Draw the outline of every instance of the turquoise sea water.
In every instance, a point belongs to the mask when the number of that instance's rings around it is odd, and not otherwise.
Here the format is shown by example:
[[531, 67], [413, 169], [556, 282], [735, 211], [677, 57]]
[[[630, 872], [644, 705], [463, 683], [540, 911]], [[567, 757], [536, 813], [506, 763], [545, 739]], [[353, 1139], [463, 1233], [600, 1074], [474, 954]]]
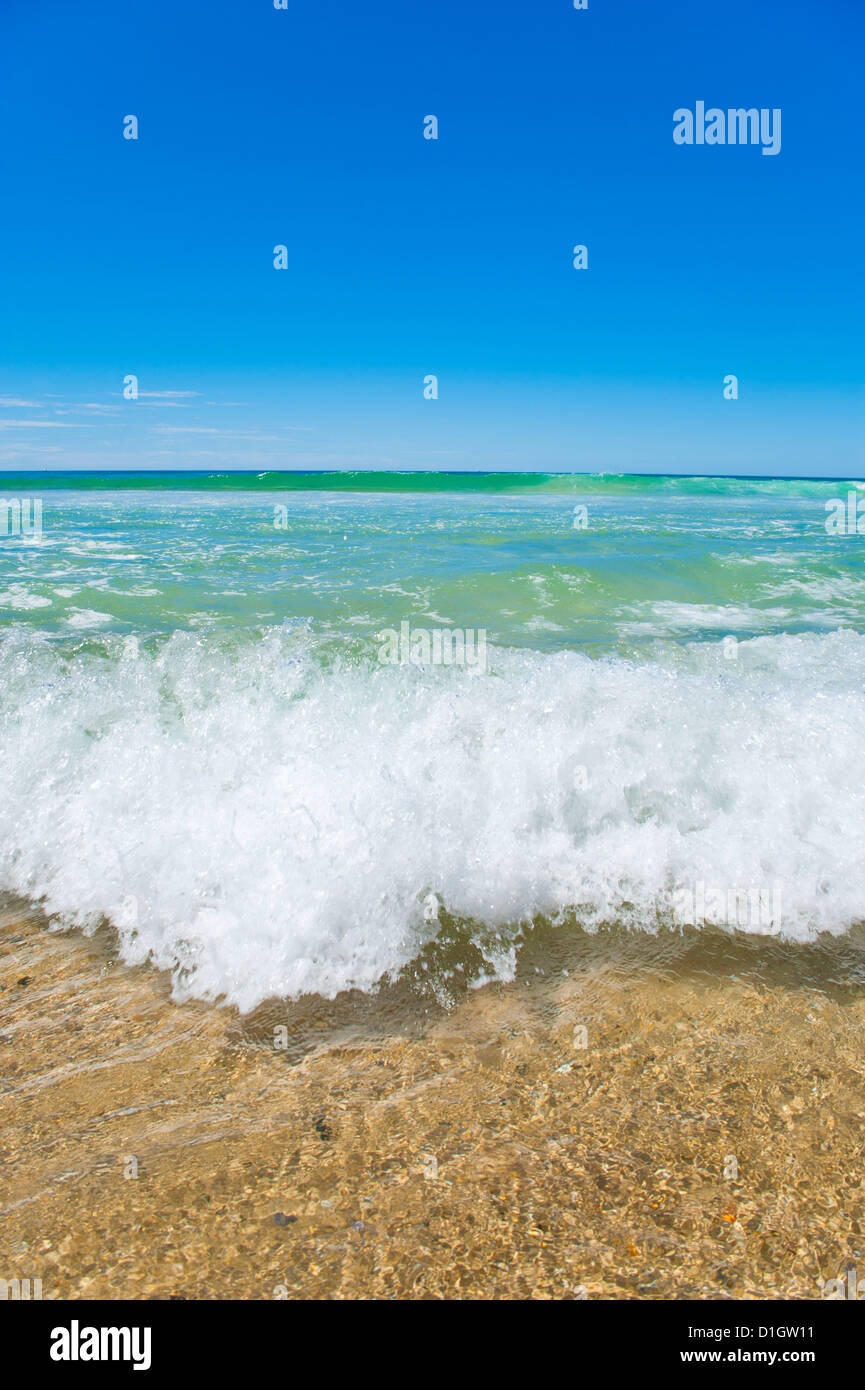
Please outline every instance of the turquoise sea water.
[[[849, 753], [865, 726], [865, 536], [827, 533], [827, 501], [865, 490], [865, 483], [812, 480], [441, 474], [58, 475], [4, 475], [3, 496], [42, 499], [41, 535], [0, 537], [0, 886], [34, 899], [59, 925], [115, 923], [128, 960], [150, 959], [175, 973], [177, 991], [231, 999], [246, 1009], [269, 995], [368, 988], [414, 959], [447, 917], [475, 924], [490, 975], [508, 976], [528, 922], [574, 918], [591, 930], [612, 920], [655, 930], [677, 892], [703, 885], [780, 893], [781, 912], [734, 925], [808, 940], [820, 931], [844, 932], [863, 915], [856, 865], [865, 847], [865, 791]], [[409, 628], [484, 633], [484, 668], [412, 657], [382, 662], [380, 632]]]
[[355, 645], [379, 629], [404, 620], [486, 630], [491, 641], [542, 650], [644, 651], [657, 641], [829, 630], [860, 621], [865, 594], [860, 537], [826, 534], [826, 500], [845, 496], [858, 484], [818, 481], [523, 475], [355, 474], [158, 475], [23, 475], [4, 478], [5, 495], [43, 498], [43, 533], [38, 546], [13, 538], [0, 540], [0, 621], [62, 634], [106, 631], [164, 634], [178, 628], [251, 630], [285, 622], [302, 624]]

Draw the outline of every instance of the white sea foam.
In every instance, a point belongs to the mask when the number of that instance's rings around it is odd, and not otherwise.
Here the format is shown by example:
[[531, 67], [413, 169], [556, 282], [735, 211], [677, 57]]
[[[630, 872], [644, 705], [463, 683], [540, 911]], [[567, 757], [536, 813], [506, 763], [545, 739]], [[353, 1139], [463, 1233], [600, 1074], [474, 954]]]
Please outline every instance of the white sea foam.
[[785, 608], [772, 608], [760, 609], [747, 605], [721, 604], [700, 604], [670, 601], [650, 601], [630, 606], [629, 612], [651, 614], [651, 619], [622, 623], [622, 631], [663, 636], [672, 632], [728, 631], [769, 627], [790, 617], [790, 610]]
[[50, 607], [52, 602], [50, 598], [29, 592], [24, 584], [12, 584], [8, 590], [0, 593], [0, 608], [7, 607], [11, 609], [25, 610], [46, 607]]
[[97, 627], [111, 622], [111, 614], [96, 610], [82, 609], [73, 609], [70, 616], [65, 620], [70, 628], [86, 628]]
[[502, 930], [498, 969], [513, 970], [510, 930], [523, 919], [573, 908], [589, 929], [612, 919], [651, 929], [676, 886], [782, 889], [783, 935], [805, 941], [822, 929], [839, 934], [865, 915], [861, 869], [865, 839], [865, 794], [858, 745], [865, 729], [865, 638], [851, 632], [739, 642], [737, 660], [724, 661], [718, 644], [694, 645], [669, 666], [490, 648], [487, 675], [471, 680], [459, 669], [382, 666], [373, 659], [334, 663], [315, 636], [303, 628], [275, 630], [256, 645], [229, 647], [211, 635], [174, 634], [156, 654], [131, 639], [102, 635], [70, 658], [50, 639], [19, 629], [0, 642], [0, 885], [38, 900], [56, 922], [90, 928], [104, 915], [116, 923], [125, 959], [174, 970], [176, 995], [227, 998], [245, 1010], [271, 995], [367, 988], [412, 959], [437, 930], [435, 905]]

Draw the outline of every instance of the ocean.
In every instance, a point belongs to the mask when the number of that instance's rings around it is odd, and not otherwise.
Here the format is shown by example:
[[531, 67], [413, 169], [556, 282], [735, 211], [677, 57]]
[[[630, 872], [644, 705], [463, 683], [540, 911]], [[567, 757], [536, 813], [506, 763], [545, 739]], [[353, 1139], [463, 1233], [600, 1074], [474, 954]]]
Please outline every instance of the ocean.
[[373, 992], [407, 978], [445, 999], [456, 976], [465, 990], [513, 978], [533, 933], [665, 933], [708, 929], [796, 944], [855, 937], [862, 915], [865, 794], [857, 749], [865, 724], [865, 537], [827, 526], [832, 501], [865, 492], [865, 483], [825, 480], [449, 473], [43, 474], [3, 475], [4, 498], [41, 499], [41, 525], [0, 537], [0, 890], [38, 907], [55, 929], [115, 930], [121, 961], [168, 971], [175, 1000], [221, 1001], [245, 1013], [269, 1000]]

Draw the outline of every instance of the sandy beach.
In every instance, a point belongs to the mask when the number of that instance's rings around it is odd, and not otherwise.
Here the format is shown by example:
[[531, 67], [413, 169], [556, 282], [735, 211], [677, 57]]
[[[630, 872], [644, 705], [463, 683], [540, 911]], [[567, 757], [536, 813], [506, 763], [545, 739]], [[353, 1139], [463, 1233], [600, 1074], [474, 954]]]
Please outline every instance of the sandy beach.
[[820, 1298], [820, 1282], [862, 1259], [865, 1000], [849, 979], [848, 947], [792, 948], [725, 937], [658, 941], [547, 937], [526, 944], [515, 981], [466, 992], [443, 1005], [407, 986], [370, 999], [270, 1003], [248, 1016], [200, 1002], [174, 1004], [166, 975], [117, 963], [108, 929], [92, 938], [48, 931], [40, 917], [11, 904], [3, 914], [0, 965], [2, 1036], [0, 1252], [6, 1277], [42, 1278], [44, 1298], [274, 1299], [601, 1298], [628, 1299]]

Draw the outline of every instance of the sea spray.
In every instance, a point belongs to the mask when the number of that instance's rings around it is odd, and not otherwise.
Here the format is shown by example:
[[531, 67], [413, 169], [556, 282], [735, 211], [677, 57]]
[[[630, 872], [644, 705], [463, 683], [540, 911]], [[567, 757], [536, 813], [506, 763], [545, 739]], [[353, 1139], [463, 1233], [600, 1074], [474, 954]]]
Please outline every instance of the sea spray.
[[[231, 646], [215, 634], [177, 633], [155, 645], [106, 635], [69, 654], [22, 627], [0, 641], [0, 884], [41, 903], [55, 924], [93, 929], [104, 917], [115, 923], [125, 961], [150, 961], [174, 974], [175, 995], [227, 999], [247, 1011], [268, 996], [367, 989], [413, 960], [440, 928], [430, 895], [449, 913], [507, 940], [538, 913], [554, 921], [571, 910], [589, 931], [606, 923], [655, 930], [677, 885], [783, 885], [781, 936], [805, 941], [820, 931], [842, 932], [863, 915], [860, 863], [865, 821], [859, 766], [849, 755], [865, 725], [865, 638], [852, 632], [741, 641], [734, 674], [714, 643], [682, 647], [674, 664], [489, 647], [484, 680], [464, 668], [336, 659], [315, 632], [278, 629]], [[513, 955], [502, 948], [500, 969], [513, 970]]]

